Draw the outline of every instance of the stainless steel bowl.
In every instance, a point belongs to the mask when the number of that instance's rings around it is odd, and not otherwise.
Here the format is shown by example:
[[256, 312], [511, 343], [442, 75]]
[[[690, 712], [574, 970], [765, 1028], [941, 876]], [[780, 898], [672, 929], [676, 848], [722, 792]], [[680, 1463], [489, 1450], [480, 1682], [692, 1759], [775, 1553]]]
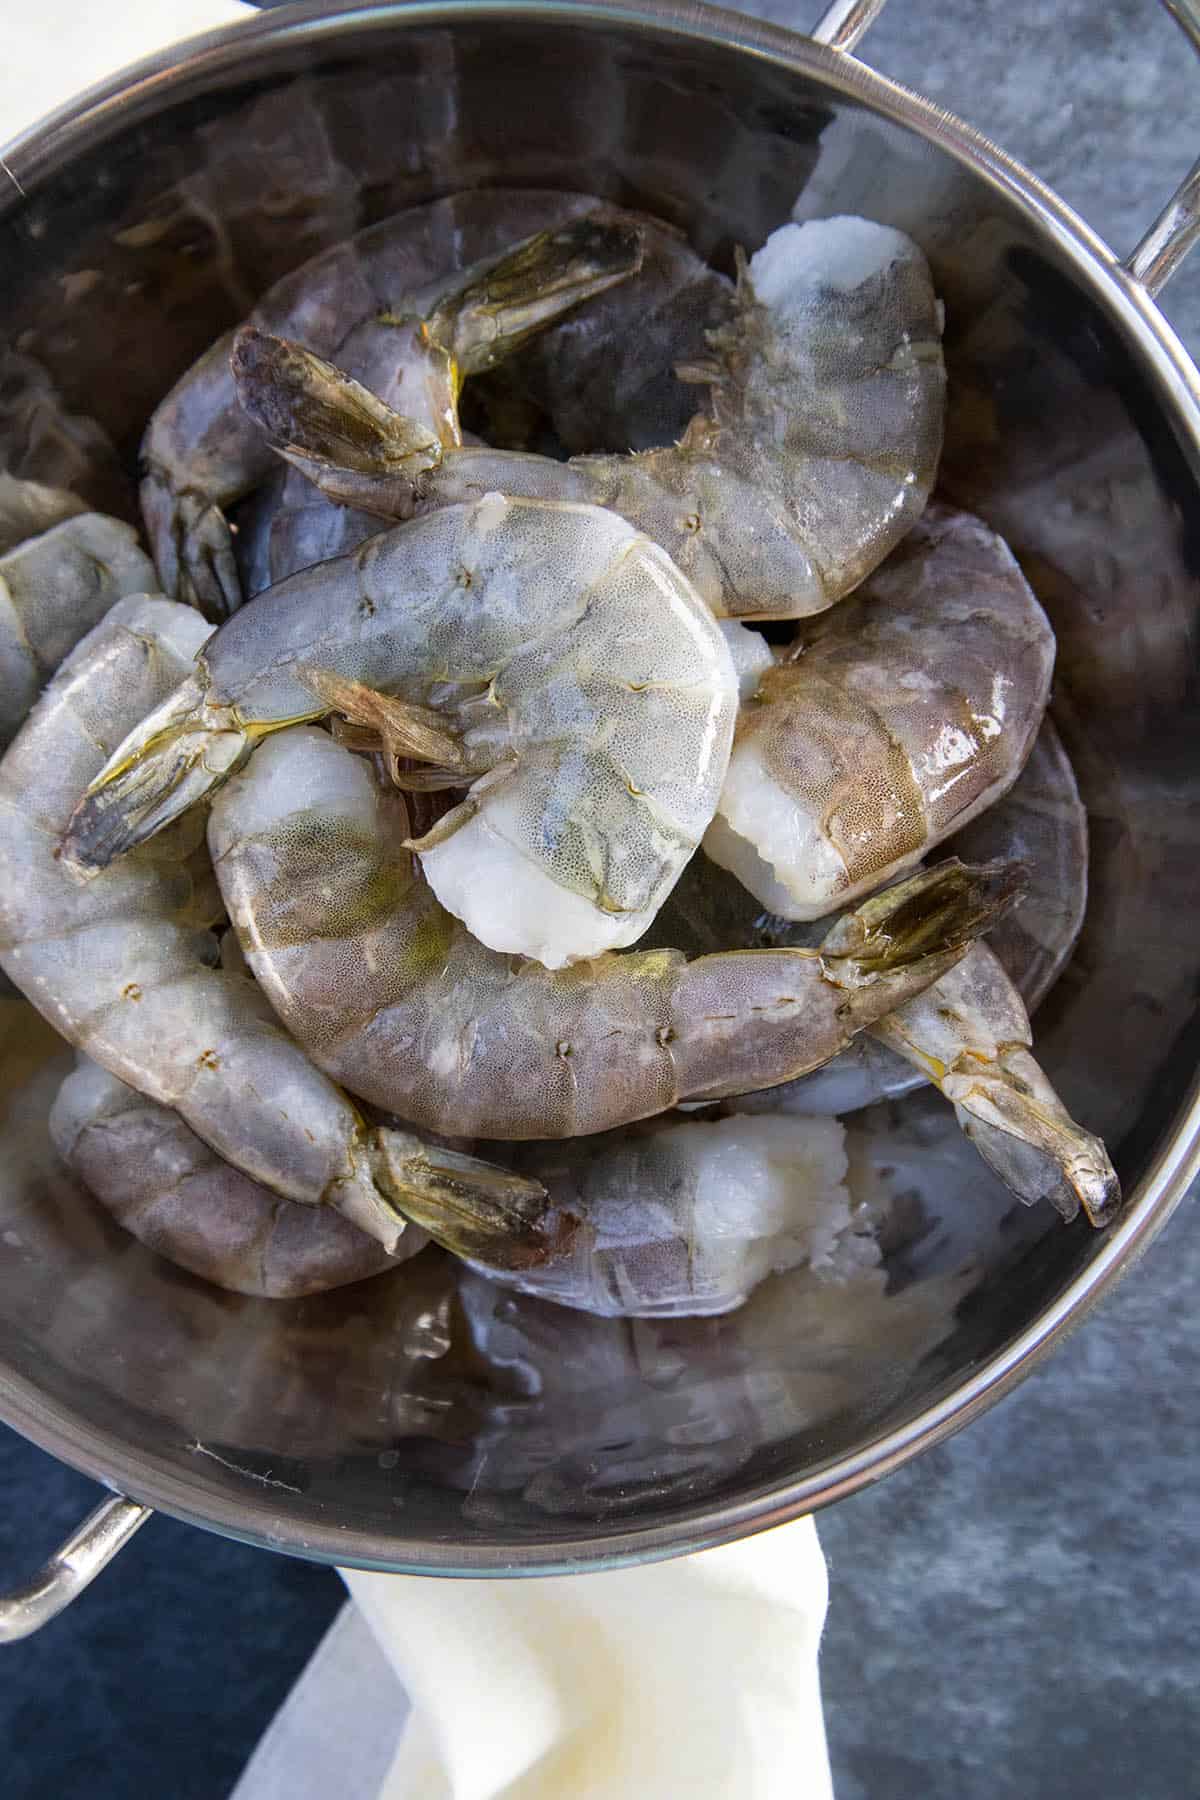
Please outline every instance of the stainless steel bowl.
[[[940, 1326], [922, 1339], [903, 1306], [814, 1328], [803, 1287], [779, 1283], [754, 1314], [664, 1328], [591, 1321], [467, 1288], [433, 1256], [402, 1274], [311, 1301], [268, 1304], [215, 1293], [146, 1253], [61, 1176], [45, 1147], [45, 1110], [61, 1066], [27, 1008], [10, 1001], [0, 1059], [6, 1157], [0, 1201], [0, 1415], [35, 1442], [123, 1494], [0, 1619], [9, 1636], [33, 1628], [155, 1507], [246, 1541], [317, 1559], [402, 1571], [493, 1575], [605, 1566], [710, 1546], [838, 1499], [966, 1423], [1031, 1369], [1142, 1252], [1197, 1170], [1198, 764], [1194, 692], [1200, 505], [1200, 378], [1148, 296], [1192, 233], [1189, 194], [1128, 270], [1043, 186], [962, 124], [873, 74], [847, 52], [872, 5], [835, 5], [818, 43], [702, 6], [449, 3], [295, 8], [196, 42], [89, 96], [10, 148], [0, 169], [0, 333], [47, 364], [72, 405], [101, 419], [132, 464], [145, 414], [178, 373], [273, 278], [354, 227], [455, 188], [498, 183], [584, 188], [680, 222], [703, 252], [724, 263], [788, 216], [858, 210], [910, 230], [929, 252], [946, 305], [951, 405], [943, 485], [1012, 540], [1053, 616], [1061, 644], [1055, 704], [1092, 813], [1092, 901], [1079, 952], [1038, 1018], [1039, 1053], [1070, 1106], [1110, 1142], [1130, 1199], [1122, 1220], [1104, 1236], [1008, 1205], [968, 1158], [950, 1176], [958, 1232], [932, 1238], [929, 1268], [974, 1258], [971, 1277], [942, 1283]], [[916, 1106], [917, 1131], [934, 1128], [936, 1109]]]

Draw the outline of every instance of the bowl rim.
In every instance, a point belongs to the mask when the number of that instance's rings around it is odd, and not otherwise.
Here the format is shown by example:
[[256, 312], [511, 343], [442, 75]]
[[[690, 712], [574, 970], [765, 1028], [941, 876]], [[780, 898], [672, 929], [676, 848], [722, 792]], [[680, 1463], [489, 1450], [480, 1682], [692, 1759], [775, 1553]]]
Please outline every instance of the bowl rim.
[[[200, 1465], [189, 1478], [41, 1394], [35, 1383], [0, 1366], [0, 1418], [41, 1448], [103, 1484], [182, 1520], [241, 1541], [322, 1562], [401, 1573], [503, 1577], [620, 1567], [713, 1547], [782, 1523], [846, 1497], [964, 1427], [1026, 1377], [1140, 1258], [1200, 1172], [1200, 1074], [1118, 1221], [1107, 1231], [1094, 1258], [1028, 1326], [914, 1418], [800, 1478], [767, 1483], [726, 1504], [695, 1502], [664, 1523], [588, 1530], [555, 1542], [463, 1543], [352, 1528], [327, 1518], [288, 1519], [269, 1488], [233, 1495], [208, 1480]], [[813, 78], [933, 144], [999, 191], [1061, 254], [1150, 374], [1164, 412], [1200, 467], [1200, 373], [1152, 299], [1090, 227], [1032, 173], [963, 121], [848, 55], [778, 26], [692, 0], [386, 0], [377, 4], [305, 0], [192, 38], [141, 60], [77, 97], [0, 149], [0, 214], [17, 205], [80, 151], [168, 104], [250, 77], [259, 52], [310, 45], [324, 53], [346, 36], [497, 19], [565, 27], [621, 25], [661, 38], [700, 41]]]

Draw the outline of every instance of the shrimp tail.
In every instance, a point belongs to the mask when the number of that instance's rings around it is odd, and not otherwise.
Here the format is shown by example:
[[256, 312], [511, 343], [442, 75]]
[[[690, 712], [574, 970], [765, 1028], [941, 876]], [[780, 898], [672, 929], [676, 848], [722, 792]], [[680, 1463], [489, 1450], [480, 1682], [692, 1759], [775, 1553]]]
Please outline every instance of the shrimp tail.
[[416, 476], [437, 466], [443, 454], [438, 436], [428, 427], [404, 417], [335, 365], [293, 341], [246, 326], [236, 334], [230, 361], [239, 403], [278, 453], [331, 499], [389, 519], [405, 517]]
[[951, 857], [864, 901], [840, 917], [819, 946], [827, 976], [846, 988], [862, 988], [931, 957], [949, 955], [949, 968], [975, 939], [996, 924], [1025, 893], [1029, 874], [1020, 863], [997, 861], [972, 866]]
[[376, 1185], [400, 1214], [425, 1230], [434, 1241], [458, 1255], [477, 1259], [498, 1270], [516, 1270], [537, 1266], [562, 1246], [562, 1226], [541, 1183], [512, 1173], [464, 1153], [429, 1144], [406, 1132], [380, 1127], [372, 1161]]
[[434, 341], [451, 346], [463, 376], [486, 370], [575, 307], [639, 273], [644, 257], [644, 233], [633, 220], [590, 214], [570, 221], [560, 228], [537, 233], [504, 254], [476, 278], [451, 292], [427, 315], [426, 325]]
[[954, 1105], [960, 1127], [992, 1168], [1025, 1205], [1048, 1199], [1068, 1222], [1082, 1207], [1093, 1228], [1109, 1226], [1121, 1207], [1121, 1185], [1101, 1140], [1078, 1125], [1070, 1116], [1031, 1053], [1022, 1046], [1004, 1046], [995, 1061], [979, 1062], [965, 1055], [961, 1067], [947, 1073], [937, 1084]]
[[253, 734], [241, 724], [233, 708], [207, 702], [201, 682], [190, 677], [133, 731], [90, 783], [68, 821], [58, 853], [63, 865], [82, 878], [90, 877], [157, 832], [213, 792], [238, 768], [253, 746]]

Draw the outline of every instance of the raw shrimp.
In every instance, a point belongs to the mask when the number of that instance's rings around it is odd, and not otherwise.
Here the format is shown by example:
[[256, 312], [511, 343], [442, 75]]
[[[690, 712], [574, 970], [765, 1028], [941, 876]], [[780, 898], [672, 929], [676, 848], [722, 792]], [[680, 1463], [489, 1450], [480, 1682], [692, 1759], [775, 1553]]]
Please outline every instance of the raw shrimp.
[[[501, 193], [457, 195], [396, 215], [315, 258], [273, 286], [252, 312], [248, 325], [291, 334], [308, 348], [342, 356], [350, 373], [412, 415], [418, 444], [459, 443], [456, 403], [460, 378], [488, 367], [553, 318], [637, 270], [640, 235], [629, 219], [583, 196], [537, 194], [519, 196]], [[143, 441], [143, 511], [163, 587], [217, 619], [233, 611], [242, 599], [225, 507], [266, 479], [275, 465], [271, 451], [239, 405], [230, 364], [235, 332], [224, 335], [185, 373], [154, 413]]]
[[0, 347], [0, 471], [79, 496], [89, 508], [132, 516], [133, 495], [110, 437], [94, 419], [69, 412], [48, 371], [31, 356]]
[[134, 528], [99, 514], [65, 510], [70, 497], [31, 484], [3, 482], [0, 491], [5, 523], [59, 515], [60, 521], [0, 554], [0, 749], [9, 742], [27, 714], [44, 682], [71, 649], [122, 596], [151, 591], [156, 586], [152, 564], [138, 547]]
[[785, 662], [767, 670], [754, 698], [744, 704], [719, 808], [703, 844], [711, 859], [732, 871], [765, 906], [786, 919], [815, 919], [899, 874], [1003, 795], [1022, 771], [1046, 707], [1055, 650], [1051, 626], [1004, 541], [971, 516], [936, 505], [862, 590], [830, 617], [804, 628]]
[[[1072, 1121], [1029, 1049], [1032, 1041], [1024, 993], [1032, 1009], [1063, 966], [1079, 933], [1086, 901], [1086, 818], [1063, 747], [1047, 720], [1023, 775], [1002, 803], [953, 841], [955, 852], [1028, 857], [1029, 888], [1020, 905], [999, 922], [987, 945], [975, 944], [962, 962], [915, 999], [874, 1023], [837, 1057], [800, 1080], [737, 1100], [739, 1112], [842, 1113], [903, 1094], [927, 1079], [951, 1100], [963, 1130], [1009, 1187], [1026, 1205], [1048, 1198], [1068, 1220], [1083, 1206], [1093, 1226], [1107, 1225], [1120, 1205], [1120, 1185], [1101, 1141]], [[779, 944], [814, 946], [829, 931], [834, 918], [796, 924], [763, 913], [730, 876], [697, 858], [657, 919], [650, 941], [680, 940], [691, 953]]]
[[19, 479], [0, 471], [0, 555], [7, 553], [24, 541], [86, 511], [86, 504], [65, 490]]
[[251, 982], [219, 971], [211, 926], [220, 906], [208, 883], [197, 883], [187, 820], [168, 839], [81, 886], [58, 859], [57, 843], [78, 790], [134, 721], [177, 686], [208, 632], [195, 610], [145, 596], [122, 600], [66, 660], [0, 764], [0, 965], [63, 1037], [146, 1097], [177, 1109], [184, 1121], [229, 1162], [286, 1199], [331, 1205], [393, 1251], [410, 1229], [401, 1206], [415, 1189], [455, 1188], [471, 1198], [482, 1186], [489, 1205], [529, 1210], [541, 1201], [530, 1185], [448, 1152], [430, 1149], [409, 1133], [367, 1129], [357, 1111], [283, 1032]]
[[[1043, 721], [1027, 764], [1008, 794], [949, 841], [946, 848], [966, 862], [1009, 860], [1023, 865], [1029, 884], [1020, 904], [1005, 914], [988, 934], [988, 948], [998, 959], [1031, 1015], [1067, 962], [1082, 926], [1087, 897], [1087, 817], [1068, 758], [1048, 716]], [[693, 957], [726, 949], [817, 945], [832, 923], [834, 915], [805, 923], [789, 921], [764, 910], [737, 879], [702, 856], [691, 861], [644, 940], [645, 948], [676, 945]], [[903, 1094], [922, 1084], [923, 1076], [871, 1032], [861, 1033], [843, 1052], [809, 1076], [760, 1096], [765, 1109], [842, 1114]], [[734, 657], [751, 664], [755, 652], [739, 645]], [[741, 1103], [743, 1110], [756, 1103], [749, 1095]]]
[[1010, 894], [1005, 872], [946, 865], [839, 922], [821, 948], [705, 957], [690, 963], [674, 951], [609, 955], [557, 973], [489, 951], [444, 912], [405, 854], [407, 823], [402, 795], [378, 781], [371, 766], [317, 730], [297, 730], [275, 737], [217, 800], [210, 821], [209, 845], [227, 909], [255, 976], [286, 1027], [319, 1064], [364, 1098], [422, 1127], [487, 1138], [554, 1138], [591, 1133], [663, 1111], [682, 1098], [713, 1098], [786, 1080], [830, 1056], [865, 1024], [936, 978]]
[[[368, 726], [380, 719], [422, 742], [433, 734], [432, 754], [455, 765], [447, 779], [475, 783], [465, 799], [415, 845], [438, 899], [490, 947], [536, 957], [550, 968], [634, 941], [644, 931], [710, 822], [727, 764], [738, 696], [728, 648], [711, 616], [663, 552], [614, 515], [597, 509], [494, 497], [394, 527], [349, 556], [298, 573], [228, 621], [199, 655], [195, 675], [131, 734], [92, 783], [70, 823], [64, 853], [80, 870], [99, 868], [216, 788], [268, 732], [337, 710]], [[393, 707], [364, 690], [405, 693]], [[437, 716], [410, 703], [439, 697]]]
[[421, 1234], [414, 1229], [403, 1236], [397, 1257], [336, 1212], [283, 1199], [228, 1164], [190, 1130], [178, 1113], [141, 1095], [88, 1059], [84, 1058], [62, 1085], [49, 1116], [50, 1135], [58, 1153], [123, 1227], [149, 1249], [221, 1288], [258, 1297], [293, 1298], [347, 1285], [389, 1269], [421, 1247]]
[[370, 432], [360, 430], [348, 456], [336, 419], [360, 411], [354, 385], [332, 364], [315, 357], [299, 368], [279, 337], [260, 340], [255, 365], [238, 384], [243, 403], [282, 454], [336, 500], [391, 519], [488, 492], [601, 504], [621, 514], [665, 548], [715, 613], [763, 619], [797, 617], [824, 610], [857, 585], [909, 530], [929, 499], [941, 447], [945, 381], [940, 342], [942, 316], [923, 255], [904, 234], [863, 220], [832, 219], [780, 228], [741, 272], [734, 321], [712, 335], [714, 358], [683, 373], [711, 385], [710, 412], [695, 415], [679, 445], [630, 456], [581, 456], [566, 464], [515, 452], [434, 446], [419, 452], [409, 420], [374, 410]]
[[724, 1313], [740, 1305], [755, 1286], [771, 1273], [806, 1264], [819, 1273], [842, 1274], [879, 1258], [871, 1238], [857, 1238], [846, 1181], [845, 1131], [836, 1120], [762, 1117], [671, 1123], [643, 1133], [566, 1144], [555, 1151], [544, 1145], [527, 1145], [514, 1165], [544, 1182], [559, 1226], [557, 1249], [542, 1262], [520, 1271], [493, 1269], [476, 1258], [472, 1266], [528, 1293], [601, 1316], [675, 1317]]

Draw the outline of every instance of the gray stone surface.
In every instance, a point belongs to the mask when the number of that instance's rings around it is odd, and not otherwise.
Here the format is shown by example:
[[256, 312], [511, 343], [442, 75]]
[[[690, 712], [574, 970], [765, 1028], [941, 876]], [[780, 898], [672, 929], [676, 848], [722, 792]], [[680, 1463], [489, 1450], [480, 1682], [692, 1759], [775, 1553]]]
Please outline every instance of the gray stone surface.
[[[823, 1679], [838, 1800], [1175, 1800], [1200, 1793], [1200, 1447], [1196, 1432], [1200, 1342], [1192, 1322], [1200, 1284], [1200, 1237], [1192, 1197], [1118, 1291], [1037, 1376], [966, 1432], [820, 1519], [831, 1570], [831, 1607], [823, 1653]], [[1120, 253], [1127, 253], [1200, 151], [1200, 68], [1172, 21], [1149, 0], [895, 0], [859, 48], [863, 61], [955, 111], [1043, 177]], [[1164, 296], [1164, 308], [1194, 356], [1200, 353], [1200, 251]], [[808, 26], [815, 14], [786, 3], [746, 9], [789, 25]]]

